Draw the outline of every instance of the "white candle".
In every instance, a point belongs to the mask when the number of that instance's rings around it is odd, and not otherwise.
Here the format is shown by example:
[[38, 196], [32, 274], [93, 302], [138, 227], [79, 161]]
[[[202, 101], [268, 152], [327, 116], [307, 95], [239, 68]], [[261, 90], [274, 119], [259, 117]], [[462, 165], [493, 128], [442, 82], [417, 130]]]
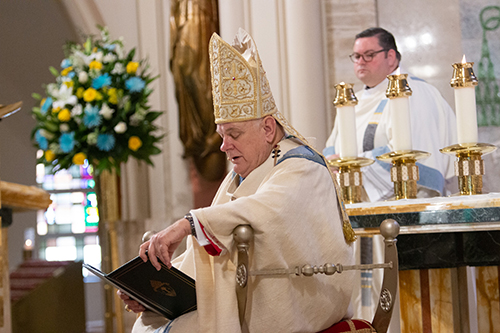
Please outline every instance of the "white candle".
[[394, 151], [408, 150], [412, 150], [411, 129], [410, 122], [409, 101], [409, 97], [398, 97], [389, 99], [389, 109], [391, 117], [392, 126], [392, 145]]
[[455, 98], [455, 103], [457, 126], [457, 136], [459, 144], [468, 143], [478, 143], [477, 117], [476, 110], [475, 87], [463, 87], [461, 88], [455, 88], [454, 92]]
[[356, 130], [355, 113], [354, 106], [345, 106], [339, 107], [338, 105], [337, 109], [337, 113], [340, 142], [340, 150], [339, 152], [340, 158], [357, 157], [357, 139]]
[[[455, 106], [457, 125], [457, 138], [459, 144], [470, 143], [478, 143], [477, 117], [475, 91], [475, 86], [460, 86], [458, 85], [454, 87]], [[466, 64], [465, 54], [462, 60], [462, 67]]]

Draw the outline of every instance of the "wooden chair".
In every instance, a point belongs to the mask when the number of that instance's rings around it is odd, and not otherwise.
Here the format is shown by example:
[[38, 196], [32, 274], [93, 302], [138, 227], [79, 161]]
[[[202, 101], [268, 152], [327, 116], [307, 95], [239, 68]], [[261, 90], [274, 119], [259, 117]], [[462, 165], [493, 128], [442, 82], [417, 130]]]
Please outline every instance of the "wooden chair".
[[[387, 332], [397, 294], [398, 278], [398, 258], [396, 244], [396, 238], [399, 233], [399, 224], [390, 218], [382, 222], [380, 226], [380, 232], [384, 238], [385, 246], [385, 254], [384, 263], [378, 264], [357, 265], [347, 266], [340, 264], [327, 264], [316, 266], [312, 266], [308, 264], [290, 269], [284, 274], [291, 274], [302, 275], [314, 278], [314, 274], [320, 274], [333, 275], [348, 270], [377, 269], [384, 269], [384, 274], [381, 291], [377, 308], [372, 323], [359, 319], [344, 320], [335, 324], [329, 328], [320, 332], [321, 333], [356, 332], [372, 332], [383, 333]], [[238, 260], [236, 274], [236, 290], [238, 301], [239, 317], [241, 325], [245, 325], [244, 320], [247, 299], [248, 279], [249, 276], [265, 275], [271, 273], [263, 271], [250, 271], [249, 262], [249, 249], [253, 236], [253, 231], [251, 227], [247, 225], [240, 225], [234, 229], [233, 236], [238, 252]]]

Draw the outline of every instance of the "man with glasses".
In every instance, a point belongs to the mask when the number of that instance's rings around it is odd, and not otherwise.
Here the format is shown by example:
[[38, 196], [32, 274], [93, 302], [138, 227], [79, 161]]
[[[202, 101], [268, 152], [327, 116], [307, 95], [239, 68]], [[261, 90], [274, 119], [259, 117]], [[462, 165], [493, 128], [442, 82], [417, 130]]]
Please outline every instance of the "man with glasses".
[[[376, 160], [376, 156], [393, 151], [392, 144], [392, 127], [388, 99], [385, 95], [388, 84], [387, 76], [395, 73], [400, 66], [401, 56], [397, 48], [394, 36], [386, 30], [377, 27], [368, 29], [356, 35], [353, 52], [350, 57], [354, 65], [355, 75], [366, 85], [355, 94], [359, 102], [355, 107], [358, 150], [358, 156], [370, 158], [377, 162], [363, 169], [364, 201], [374, 202], [394, 198], [394, 189], [390, 174], [390, 164]], [[435, 87], [412, 75], [403, 69], [400, 74], [408, 73], [408, 82], [413, 94], [409, 97], [410, 109], [411, 133], [413, 149], [431, 153], [430, 157], [418, 161], [420, 179], [417, 183], [418, 197], [430, 197], [450, 194], [449, 186], [453, 187], [454, 166], [452, 157], [439, 153], [439, 149], [456, 143], [456, 119], [453, 111]], [[382, 272], [377, 270], [362, 272], [361, 277], [361, 288], [354, 288], [354, 317], [371, 320], [380, 292]], [[355, 248], [355, 254], [363, 264], [383, 261], [383, 239], [377, 235], [372, 238], [361, 237]], [[337, 121], [322, 153], [329, 159], [338, 158], [338, 153], [335, 149], [340, 146]], [[388, 332], [399, 332], [399, 312], [396, 308]]]
[[[392, 34], [379, 27], [368, 29], [356, 35], [353, 52], [350, 57], [354, 65], [355, 75], [365, 84], [364, 88], [355, 94], [359, 102], [355, 108], [356, 118], [358, 150], [359, 156], [367, 157], [377, 161], [371, 166], [363, 169], [363, 183], [366, 194], [365, 200], [373, 202], [389, 199], [395, 195], [389, 172], [390, 164], [376, 160], [376, 156], [392, 151], [392, 127], [388, 99], [385, 94], [388, 84], [387, 76], [394, 73], [400, 66], [401, 57]], [[450, 194], [446, 180], [454, 176], [453, 157], [439, 153], [439, 149], [456, 143], [456, 122], [454, 113], [437, 89], [421, 79], [409, 74], [408, 82], [413, 94], [409, 99], [410, 103], [411, 131], [413, 149], [432, 153], [429, 158], [418, 161], [420, 176], [418, 183], [418, 197], [430, 197]], [[339, 147], [338, 124], [337, 121], [323, 153], [328, 158], [338, 157], [334, 147]], [[402, 70], [401, 74], [409, 72]]]

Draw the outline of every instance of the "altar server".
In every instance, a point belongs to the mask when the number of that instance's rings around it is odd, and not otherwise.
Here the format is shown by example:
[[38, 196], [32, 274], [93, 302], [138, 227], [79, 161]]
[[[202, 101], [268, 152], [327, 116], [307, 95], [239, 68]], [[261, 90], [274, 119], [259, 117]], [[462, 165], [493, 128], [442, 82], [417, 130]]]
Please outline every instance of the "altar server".
[[[393, 126], [388, 105], [388, 99], [385, 94], [388, 84], [387, 76], [395, 73], [399, 69], [401, 74], [408, 73], [400, 65], [401, 55], [398, 51], [393, 34], [381, 28], [370, 28], [356, 35], [353, 51], [350, 57], [354, 64], [355, 75], [366, 85], [355, 94], [359, 101], [355, 108], [358, 150], [359, 156], [373, 159], [377, 162], [363, 169], [363, 184], [369, 201], [373, 202], [389, 199], [394, 196], [394, 187], [390, 175], [391, 164], [376, 160], [376, 156], [393, 151]], [[450, 188], [457, 182], [449, 181], [454, 175], [453, 158], [439, 152], [439, 149], [456, 144], [456, 119], [453, 111], [436, 88], [423, 80], [410, 74], [407, 79], [413, 95], [409, 96], [412, 149], [431, 153], [430, 157], [416, 161], [419, 167], [420, 179], [417, 183], [418, 190], [417, 197], [430, 197], [450, 194]], [[339, 138], [337, 121], [322, 153], [329, 159], [338, 156]]]

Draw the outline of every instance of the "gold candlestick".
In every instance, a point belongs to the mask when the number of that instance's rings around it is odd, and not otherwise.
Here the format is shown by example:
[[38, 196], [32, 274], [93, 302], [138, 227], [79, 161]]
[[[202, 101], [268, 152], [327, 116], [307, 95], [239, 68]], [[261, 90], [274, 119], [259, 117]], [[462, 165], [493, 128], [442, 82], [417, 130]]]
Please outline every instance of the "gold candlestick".
[[353, 90], [353, 85], [355, 84], [342, 82], [336, 85], [335, 84], [336, 94], [335, 98], [333, 102], [334, 106], [338, 107], [349, 106], [353, 106], [357, 105], [358, 102]]
[[455, 154], [457, 158], [455, 161], [455, 174], [458, 178], [459, 191], [460, 195], [469, 195], [482, 194], [482, 188], [483, 186], [482, 177], [485, 173], [484, 162], [481, 156], [493, 152], [497, 147], [493, 145], [484, 143], [466, 143], [464, 144], [457, 144], [444, 148], [440, 149], [440, 152], [447, 154]]
[[453, 70], [452, 78], [450, 82], [451, 87], [456, 88], [470, 87], [478, 85], [478, 81], [473, 71], [473, 66], [474, 62], [464, 62], [460, 63], [456, 63], [452, 64]]
[[[343, 199], [346, 203], [354, 203], [361, 202], [362, 184], [362, 176], [361, 167], [371, 165], [374, 161], [365, 157], [350, 156], [348, 155], [356, 155], [357, 149], [354, 107], [358, 102], [353, 90], [353, 84], [341, 82], [335, 86], [336, 90], [336, 95], [333, 104], [340, 112], [339, 108], [352, 107], [348, 110], [352, 113], [343, 114], [337, 113], [339, 129], [341, 154], [340, 158], [328, 161], [330, 167], [338, 167], [337, 180], [339, 183]], [[348, 156], [344, 156], [346, 153]], [[351, 126], [354, 128], [349, 128]], [[342, 141], [347, 140], [347, 142]]]
[[417, 160], [429, 157], [430, 153], [421, 151], [411, 150], [407, 150], [403, 151], [396, 151], [387, 153], [376, 157], [377, 159], [388, 163], [392, 163], [391, 174], [391, 180], [394, 184], [394, 192], [396, 200], [403, 199], [412, 199], [416, 198], [417, 192], [417, 182], [419, 179], [419, 173], [418, 166], [415, 164]]
[[408, 97], [412, 95], [412, 91], [408, 83], [407, 78], [408, 74], [396, 74], [392, 75], [388, 75], [387, 77], [389, 81], [388, 87], [386, 91], [386, 97], [390, 98]]
[[361, 167], [367, 166], [373, 164], [374, 160], [362, 157], [355, 157], [353, 158], [341, 158], [328, 161], [329, 166], [337, 167], [339, 170], [336, 176], [339, 183], [344, 201], [348, 203], [356, 203], [361, 202], [362, 184], [362, 176]]
[[482, 194], [482, 188], [483, 186], [482, 177], [485, 173], [484, 162], [481, 156], [493, 152], [496, 148], [496, 146], [484, 143], [477, 143], [477, 127], [474, 86], [478, 85], [478, 81], [473, 71], [473, 62], [465, 62], [465, 55], [462, 63], [453, 63], [453, 75], [450, 84], [455, 90], [455, 102], [457, 117], [457, 130], [458, 144], [439, 149], [443, 153], [456, 155], [455, 166], [455, 175], [457, 176], [460, 195], [469, 195]]

